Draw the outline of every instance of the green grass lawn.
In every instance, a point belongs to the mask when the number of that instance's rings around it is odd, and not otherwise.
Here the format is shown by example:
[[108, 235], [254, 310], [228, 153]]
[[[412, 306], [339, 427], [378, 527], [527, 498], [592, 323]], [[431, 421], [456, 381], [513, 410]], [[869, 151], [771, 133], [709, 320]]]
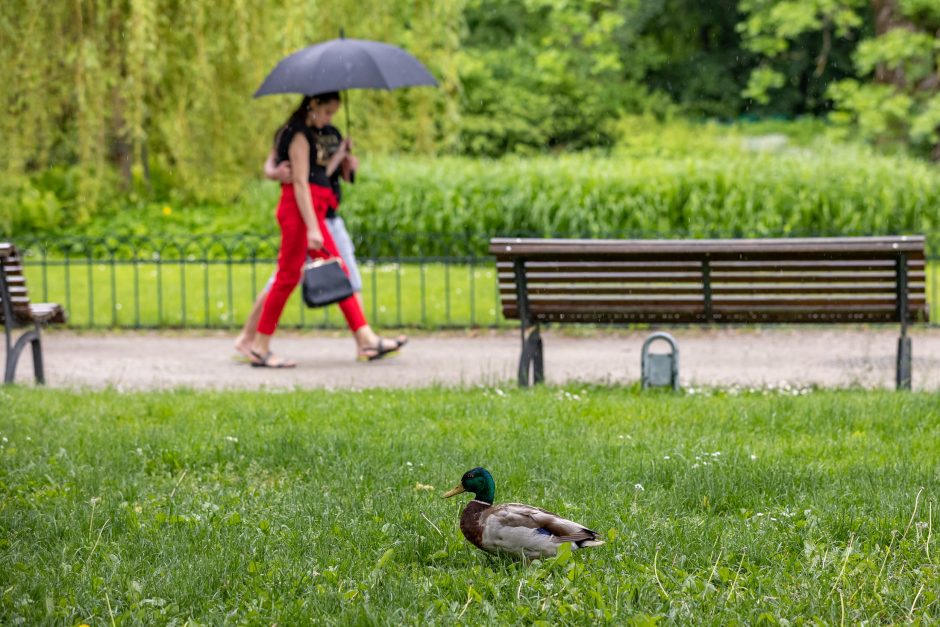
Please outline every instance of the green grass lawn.
[[[346, 392], [130, 394], [3, 388], [0, 427], [0, 624], [346, 624], [637, 623], [774, 624], [797, 620], [835, 624], [935, 621], [940, 617], [940, 547], [932, 530], [940, 487], [940, 395], [853, 391], [759, 394], [641, 394], [633, 389], [568, 387], [504, 392], [494, 389]], [[463, 540], [456, 525], [462, 500], [439, 498], [476, 464], [488, 467], [497, 479], [497, 500], [535, 503], [590, 526], [606, 535], [607, 545], [526, 566], [480, 553]]]
[[[77, 328], [136, 327], [236, 327], [243, 323], [256, 295], [274, 271], [274, 261], [201, 264], [197, 262], [118, 262], [112, 266], [106, 261], [87, 262], [72, 260], [67, 266], [60, 260], [55, 260], [44, 269], [35, 263], [27, 266], [26, 273], [31, 296], [34, 301], [59, 302], [68, 310], [70, 325]], [[490, 326], [507, 325], [501, 314], [494, 264], [483, 258], [475, 264], [429, 262], [423, 263], [362, 262], [363, 292], [367, 318], [374, 327], [407, 327], [424, 328]], [[337, 308], [331, 307], [318, 311], [306, 309], [295, 292], [287, 306], [282, 324], [291, 327], [322, 327], [343, 328], [345, 324]], [[940, 263], [928, 265], [927, 298], [935, 312], [940, 299]]]

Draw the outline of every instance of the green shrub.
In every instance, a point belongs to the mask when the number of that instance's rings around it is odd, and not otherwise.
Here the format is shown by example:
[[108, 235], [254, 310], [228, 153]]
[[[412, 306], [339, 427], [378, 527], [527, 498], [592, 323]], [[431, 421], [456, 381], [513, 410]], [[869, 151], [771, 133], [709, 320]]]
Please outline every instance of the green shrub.
[[[940, 171], [926, 163], [900, 155], [885, 157], [864, 146], [832, 142], [813, 122], [782, 126], [745, 124], [728, 127], [674, 122], [662, 126], [646, 118], [629, 118], [620, 122], [618, 147], [608, 153], [585, 152], [548, 156], [489, 159], [365, 156], [357, 184], [345, 188], [343, 211], [351, 231], [371, 254], [450, 255], [485, 251], [487, 237], [512, 234], [635, 237], [668, 237], [832, 235], [858, 235], [923, 232], [940, 229]], [[276, 238], [275, 209], [279, 192], [275, 182], [249, 180], [232, 203], [192, 206], [172, 195], [172, 187], [160, 182], [160, 200], [112, 205], [87, 224], [56, 219], [67, 201], [27, 189], [16, 192], [33, 206], [16, 224], [27, 225], [28, 234], [52, 237], [63, 235], [122, 236], [260, 235]], [[777, 137], [752, 137], [752, 131], [773, 131]], [[9, 231], [10, 215], [5, 209], [3, 226]]]

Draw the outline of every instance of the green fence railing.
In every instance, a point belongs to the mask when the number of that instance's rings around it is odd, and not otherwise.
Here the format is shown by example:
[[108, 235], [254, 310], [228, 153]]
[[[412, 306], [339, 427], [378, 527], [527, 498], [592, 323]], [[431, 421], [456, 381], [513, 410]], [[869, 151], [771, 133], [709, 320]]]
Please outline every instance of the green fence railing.
[[[233, 328], [242, 325], [255, 298], [275, 270], [278, 241], [276, 236], [195, 236], [185, 237], [77, 238], [45, 239], [13, 238], [23, 255], [30, 296], [35, 301], [56, 302], [65, 306], [72, 328]], [[379, 328], [402, 327], [437, 329], [506, 326], [500, 312], [498, 285], [493, 260], [486, 254], [488, 234], [372, 234], [355, 242], [362, 276], [365, 312], [371, 324]], [[343, 328], [344, 322], [336, 307], [308, 310], [294, 293], [282, 319], [282, 326], [297, 328]], [[928, 251], [927, 297], [934, 313], [940, 300], [940, 238], [932, 238]]]

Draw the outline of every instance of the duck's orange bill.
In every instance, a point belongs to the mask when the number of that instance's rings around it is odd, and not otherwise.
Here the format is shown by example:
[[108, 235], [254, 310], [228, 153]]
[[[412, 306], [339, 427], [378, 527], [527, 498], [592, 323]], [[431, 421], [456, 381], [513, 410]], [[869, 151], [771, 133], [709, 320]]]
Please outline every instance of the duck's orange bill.
[[442, 498], [449, 498], [466, 491], [462, 485], [459, 485], [454, 488], [443, 495]]

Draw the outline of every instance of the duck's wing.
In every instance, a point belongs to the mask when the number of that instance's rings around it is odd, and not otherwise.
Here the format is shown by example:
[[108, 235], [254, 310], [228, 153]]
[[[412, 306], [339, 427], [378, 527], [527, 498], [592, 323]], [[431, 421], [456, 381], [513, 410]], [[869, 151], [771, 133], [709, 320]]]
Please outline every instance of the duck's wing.
[[543, 536], [551, 536], [548, 539], [555, 543], [573, 542], [577, 547], [588, 546], [594, 546], [603, 542], [597, 533], [575, 522], [543, 509], [519, 503], [509, 503], [495, 506], [486, 520], [486, 527], [493, 525], [503, 529], [510, 529], [529, 530]]

